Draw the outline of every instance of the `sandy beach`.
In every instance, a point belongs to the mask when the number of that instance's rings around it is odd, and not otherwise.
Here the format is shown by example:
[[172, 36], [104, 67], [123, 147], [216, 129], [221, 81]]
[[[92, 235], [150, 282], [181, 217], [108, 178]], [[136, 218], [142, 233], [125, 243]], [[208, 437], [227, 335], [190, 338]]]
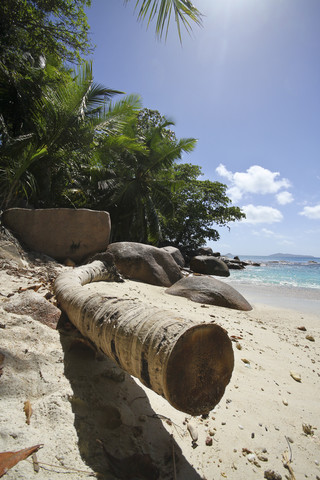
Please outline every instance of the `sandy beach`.
[[[217, 480], [223, 478], [236, 480], [320, 478], [320, 315], [317, 309], [317, 299], [290, 297], [285, 291], [281, 303], [276, 299], [272, 306], [273, 293], [237, 288], [253, 306], [253, 311], [245, 312], [194, 303], [187, 299], [166, 294], [165, 289], [127, 280], [121, 284], [100, 282], [82, 287], [94, 292], [138, 298], [143, 302], [176, 312], [180, 316], [198, 321], [214, 321], [226, 329], [233, 341], [235, 366], [231, 381], [221, 401], [206, 418], [190, 416], [176, 410], [163, 399], [117, 367], [111, 360], [96, 354], [66, 321], [58, 332], [29, 317], [3, 311], [4, 302], [21, 287], [33, 286], [37, 281], [36, 274], [25, 273], [18, 275], [4, 269], [0, 273], [0, 348], [3, 372], [0, 381], [0, 451], [14, 451], [38, 444], [43, 444], [37, 455], [40, 470], [37, 474], [31, 457], [19, 463], [6, 474], [4, 478], [49, 480], [90, 478], [109, 479], [142, 479]], [[30, 401], [32, 412], [28, 425], [24, 409], [25, 401]], [[45, 282], [37, 292], [43, 296], [48, 292], [48, 286]]]
[[273, 285], [258, 285], [258, 286], [243, 282], [235, 281], [231, 279], [228, 279], [228, 284], [232, 286], [240, 292], [252, 304], [263, 304], [271, 306], [300, 311], [306, 313], [312, 313], [320, 316], [320, 289], [316, 288], [302, 288]]

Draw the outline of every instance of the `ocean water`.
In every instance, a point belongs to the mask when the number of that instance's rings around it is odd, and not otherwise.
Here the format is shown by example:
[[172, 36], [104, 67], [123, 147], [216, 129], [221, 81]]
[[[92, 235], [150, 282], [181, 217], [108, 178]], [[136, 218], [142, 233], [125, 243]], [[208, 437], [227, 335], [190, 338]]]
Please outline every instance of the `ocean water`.
[[246, 266], [244, 270], [230, 270], [230, 282], [245, 283], [249, 285], [273, 286], [292, 287], [306, 289], [315, 289], [314, 293], [319, 295], [320, 299], [320, 258], [318, 257], [274, 255], [270, 256], [239, 256], [240, 260], [246, 261], [249, 260], [260, 263], [260, 266]]

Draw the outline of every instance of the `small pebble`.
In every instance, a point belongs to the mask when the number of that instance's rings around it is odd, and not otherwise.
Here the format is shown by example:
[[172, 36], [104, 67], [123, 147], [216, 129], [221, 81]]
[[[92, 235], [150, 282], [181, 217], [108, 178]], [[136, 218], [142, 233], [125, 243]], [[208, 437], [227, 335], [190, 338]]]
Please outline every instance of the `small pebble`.
[[272, 470], [266, 470], [264, 473], [264, 478], [268, 480], [282, 480], [282, 476], [276, 472]]
[[259, 460], [265, 462], [269, 461], [268, 460], [268, 457], [264, 456], [266, 455], [259, 454], [258, 457]]
[[212, 438], [209, 436], [207, 436], [206, 439], [205, 443], [207, 447], [208, 446], [212, 446], [213, 442]]
[[256, 459], [256, 455], [253, 453], [249, 453], [246, 458], [251, 462], [254, 462]]
[[299, 373], [292, 371], [291, 370], [290, 375], [295, 381], [296, 381], [300, 383], [301, 381], [301, 375]]
[[313, 336], [311, 335], [307, 335], [305, 338], [310, 341], [313, 342], [315, 342], [315, 340]]
[[187, 426], [187, 430], [188, 430], [193, 442], [196, 442], [198, 439], [198, 432], [196, 428], [190, 423], [188, 423]]
[[282, 402], [285, 406], [288, 406], [288, 401], [285, 399], [283, 399]]
[[238, 426], [240, 430], [243, 430], [245, 428], [243, 426], [239, 424]]
[[314, 429], [313, 431], [312, 425], [308, 424], [303, 424], [302, 426], [303, 432], [307, 435], [313, 435], [314, 433]]
[[248, 359], [244, 358], [240, 359], [242, 360], [242, 362], [246, 364], [250, 364], [250, 361]]

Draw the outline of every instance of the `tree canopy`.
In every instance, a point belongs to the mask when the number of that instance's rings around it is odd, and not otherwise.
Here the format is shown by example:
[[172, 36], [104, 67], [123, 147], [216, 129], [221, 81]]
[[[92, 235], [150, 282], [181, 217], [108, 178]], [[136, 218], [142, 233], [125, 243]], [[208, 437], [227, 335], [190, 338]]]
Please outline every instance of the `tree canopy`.
[[174, 179], [175, 188], [172, 194], [172, 201], [174, 213], [171, 217], [161, 217], [161, 226], [164, 240], [178, 247], [184, 247], [186, 250], [193, 251], [206, 244], [206, 240], [218, 240], [220, 236], [215, 226], [225, 226], [229, 223], [246, 217], [239, 207], [231, 206], [231, 201], [226, 194], [226, 185], [219, 182], [214, 182], [207, 180], [200, 180], [199, 178], [202, 174], [200, 166], [189, 164], [174, 164], [170, 173], [171, 179]]
[[35, 65], [39, 62], [39, 58], [49, 55], [55, 55], [63, 61], [79, 61], [81, 56], [86, 55], [90, 50], [90, 43], [88, 39], [88, 33], [89, 27], [84, 8], [91, 6], [91, 0], [1, 0], [0, 5], [0, 61], [6, 65], [29, 60]]
[[[1, 97], [2, 105], [8, 104], [8, 109], [2, 108], [2, 135], [0, 145], [0, 192], [3, 208], [21, 199], [32, 202], [36, 206], [56, 206], [58, 192], [62, 193], [64, 184], [69, 182], [68, 173], [86, 157], [89, 162], [91, 146], [96, 132], [106, 130], [113, 114], [104, 110], [106, 104], [112, 96], [118, 92], [93, 83], [91, 64], [85, 63], [77, 73], [64, 72], [61, 80], [55, 78], [55, 71], [51, 72], [41, 83], [38, 96], [29, 98], [26, 106], [22, 100], [21, 118], [15, 116], [17, 108], [12, 109], [13, 119], [9, 108], [12, 103], [11, 92]], [[18, 94], [23, 93], [15, 84]], [[114, 118], [112, 128], [116, 131]]]
[[[192, 152], [196, 144], [195, 138], [177, 138], [173, 129], [174, 123], [157, 111], [143, 108], [139, 97], [131, 94], [117, 102], [112, 102], [114, 95], [123, 93], [94, 83], [91, 64], [80, 60], [91, 48], [88, 38], [88, 28], [85, 7], [90, 6], [91, 0], [1, 0], [0, 5], [0, 209], [13, 206], [90, 208], [109, 210], [112, 222], [112, 241], [136, 241], [158, 245], [168, 243], [191, 250], [204, 245], [207, 239], [216, 240], [220, 237], [215, 226], [224, 226], [245, 216], [240, 209], [231, 205], [224, 184], [200, 179], [201, 167], [180, 162], [184, 154]], [[137, 0], [138, 19], [156, 20], [156, 31], [159, 36], [166, 35], [171, 16], [175, 19], [181, 41], [181, 24], [189, 31], [192, 23], [201, 24], [201, 15], [189, 0]], [[81, 62], [77, 69], [68, 67], [71, 62]]]
[[112, 241], [127, 240], [157, 244], [162, 236], [160, 225], [160, 215], [171, 215], [173, 211], [171, 199], [171, 182], [164, 175], [181, 156], [185, 152], [191, 152], [195, 146], [196, 140], [192, 138], [177, 139], [170, 127], [174, 124], [158, 112], [147, 109], [142, 109], [128, 119], [120, 137], [114, 136], [102, 136], [99, 154], [100, 163], [104, 168], [99, 171], [100, 198], [99, 203], [101, 207], [110, 211], [112, 223]]

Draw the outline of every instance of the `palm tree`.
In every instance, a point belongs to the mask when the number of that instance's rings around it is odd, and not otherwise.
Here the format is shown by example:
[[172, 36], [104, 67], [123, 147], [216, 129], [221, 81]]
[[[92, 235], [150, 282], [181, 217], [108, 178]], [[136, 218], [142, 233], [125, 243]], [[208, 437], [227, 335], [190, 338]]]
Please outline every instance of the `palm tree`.
[[128, 240], [132, 241], [157, 244], [161, 237], [159, 214], [166, 216], [172, 214], [171, 190], [172, 184], [164, 174], [167, 169], [172, 166], [173, 162], [181, 157], [182, 153], [192, 151], [197, 141], [192, 138], [180, 139], [172, 138], [171, 130], [168, 135], [168, 129], [173, 123], [162, 117], [162, 122], [157, 126], [149, 125], [149, 128], [140, 129], [137, 115], [128, 123], [125, 133], [127, 139], [138, 139], [131, 149], [126, 146], [118, 151], [112, 145], [109, 149], [109, 139], [106, 139], [106, 147], [101, 153], [101, 160], [107, 167], [104, 179], [100, 183], [105, 203], [104, 207], [110, 212], [112, 221], [112, 241], [123, 241]]
[[[190, 0], [136, 0], [136, 8], [138, 8], [138, 20], [144, 20], [147, 16], [148, 24], [156, 17], [156, 34], [161, 38], [165, 30], [165, 36], [167, 37], [171, 16], [173, 14], [176, 22], [180, 41], [181, 43], [181, 34], [180, 21], [189, 33], [192, 30], [191, 21], [198, 25], [202, 25], [202, 15], [192, 3]], [[131, 0], [124, 0], [127, 3]]]
[[[2, 199], [2, 207], [6, 208], [17, 199], [31, 197], [32, 201], [37, 205], [53, 206], [54, 197], [63, 186], [69, 182], [68, 174], [76, 165], [90, 157], [90, 148], [97, 130], [109, 131], [111, 125], [114, 130], [121, 119], [120, 111], [114, 113], [106, 108], [106, 104], [114, 94], [123, 93], [103, 87], [93, 82], [91, 63], [84, 63], [75, 76], [64, 76], [64, 81], [50, 86], [45, 86], [39, 99], [35, 99], [30, 109], [29, 132], [11, 138], [6, 127], [6, 120], [2, 115], [2, 132], [7, 133], [6, 140], [0, 143], [0, 195]], [[60, 179], [60, 183], [52, 181], [56, 177]]]

